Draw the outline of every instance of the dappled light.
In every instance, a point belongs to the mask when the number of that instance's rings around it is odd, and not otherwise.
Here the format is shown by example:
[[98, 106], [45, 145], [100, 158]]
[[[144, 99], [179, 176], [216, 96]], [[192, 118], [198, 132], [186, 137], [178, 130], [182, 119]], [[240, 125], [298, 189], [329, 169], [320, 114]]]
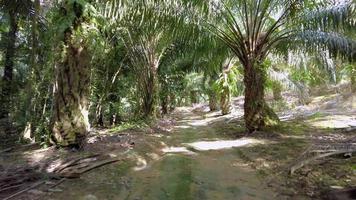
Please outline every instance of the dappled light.
[[322, 117], [317, 117], [308, 121], [309, 124], [316, 127], [321, 128], [343, 129], [349, 128], [356, 127], [356, 112], [354, 116], [340, 115], [334, 115]]
[[141, 157], [137, 157], [136, 159], [136, 163], [137, 167], [136, 165], [133, 169], [136, 171], [140, 171], [146, 169], [147, 165], [147, 161], [143, 158]]
[[52, 148], [45, 148], [47, 149], [43, 149], [27, 152], [26, 151], [23, 155], [30, 163], [35, 164], [39, 163], [50, 157], [56, 156], [56, 155], [53, 150], [55, 150]]
[[95, 0], [0, 0], [0, 199], [96, 200], [261, 200], [265, 199], [346, 200], [355, 199], [356, 179], [356, 0]]
[[185, 147], [168, 147], [161, 150], [165, 153], [181, 153], [190, 155], [194, 155], [195, 153], [189, 150]]
[[209, 124], [211, 122], [215, 120], [214, 118], [206, 118], [208, 119], [194, 120], [188, 120], [184, 122], [187, 122], [187, 124], [194, 127], [205, 126]]
[[184, 125], [177, 125], [179, 126], [175, 126], [175, 128], [184, 129], [192, 128], [190, 127], [192, 126]]
[[242, 139], [234, 140], [230, 140], [210, 141], [200, 141], [192, 143], [188, 143], [187, 145], [199, 151], [217, 150], [233, 148], [234, 147], [240, 147], [257, 145], [262, 144], [266, 144], [266, 141], [248, 138], [240, 138]]

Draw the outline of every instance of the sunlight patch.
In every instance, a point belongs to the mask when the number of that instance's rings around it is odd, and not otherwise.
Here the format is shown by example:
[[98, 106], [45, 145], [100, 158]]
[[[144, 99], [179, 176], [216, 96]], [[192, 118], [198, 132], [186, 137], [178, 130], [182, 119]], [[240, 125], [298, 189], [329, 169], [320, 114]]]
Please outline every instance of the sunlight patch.
[[333, 116], [329, 116], [311, 120], [309, 122], [312, 126], [322, 128], [332, 128], [336, 129], [343, 128], [356, 127], [356, 120], [354, 117], [342, 115], [335, 115]]
[[205, 126], [210, 125], [208, 124], [212, 122], [217, 119], [213, 118], [207, 118], [205, 119], [192, 121], [187, 123], [192, 126]]
[[179, 126], [175, 126], [175, 128], [186, 129], [190, 128], [190, 126], [182, 125], [177, 125]]
[[48, 157], [54, 156], [52, 155], [53, 151], [49, 151], [54, 148], [49, 147], [49, 148], [35, 150], [33, 151], [24, 152], [24, 157], [29, 160], [33, 163], [38, 163], [42, 161]]
[[136, 166], [137, 164], [137, 166], [133, 168], [135, 172], [136, 171], [140, 171], [146, 169], [148, 165], [146, 159], [142, 158], [144, 157], [137, 156]]
[[261, 144], [265, 144], [266, 142], [262, 140], [243, 138], [242, 139], [234, 140], [230, 140], [210, 141], [204, 141], [191, 143], [187, 144], [197, 150], [202, 151], [214, 150], [227, 149], [235, 147], [240, 147], [250, 145]]
[[161, 150], [165, 153], [182, 153], [191, 155], [195, 154], [195, 153], [189, 150], [185, 147], [168, 147]]

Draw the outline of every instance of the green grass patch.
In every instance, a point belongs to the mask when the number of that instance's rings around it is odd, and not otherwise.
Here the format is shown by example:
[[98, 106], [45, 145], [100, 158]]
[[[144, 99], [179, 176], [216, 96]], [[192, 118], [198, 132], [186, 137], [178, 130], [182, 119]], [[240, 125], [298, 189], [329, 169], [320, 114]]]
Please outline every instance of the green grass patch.
[[124, 123], [114, 127], [109, 130], [109, 133], [117, 133], [132, 129], [142, 129], [147, 128], [149, 127], [149, 123], [143, 120], [138, 120], [140, 121], [134, 121], [126, 122]]
[[356, 165], [354, 165], [351, 167], [355, 172], [356, 170]]
[[186, 200], [193, 199], [192, 195], [191, 186], [193, 182], [192, 172], [192, 168], [194, 164], [192, 159], [182, 156], [172, 156], [164, 159], [160, 164], [161, 173], [162, 193], [160, 194], [158, 199], [179, 199]]
[[284, 135], [304, 135], [309, 132], [311, 131], [311, 127], [310, 127], [303, 123], [295, 122], [281, 122], [277, 124], [278, 125], [267, 127], [263, 130], [265, 131], [278, 133]]
[[287, 103], [287, 102], [283, 100], [279, 100], [277, 101], [273, 101], [269, 103], [270, 106], [273, 110], [279, 112], [277, 111], [281, 111], [285, 110], [290, 109], [290, 108]]
[[307, 118], [310, 120], [315, 119], [316, 119], [320, 118], [325, 116], [326, 115], [319, 112], [317, 112]]

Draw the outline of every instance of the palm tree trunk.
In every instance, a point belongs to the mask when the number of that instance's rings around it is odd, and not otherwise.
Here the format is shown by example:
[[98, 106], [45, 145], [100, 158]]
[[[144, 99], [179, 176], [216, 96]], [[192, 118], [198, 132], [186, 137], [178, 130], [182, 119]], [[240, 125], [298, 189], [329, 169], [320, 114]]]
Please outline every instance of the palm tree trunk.
[[198, 96], [198, 91], [194, 90], [193, 90], [191, 91], [190, 92], [190, 99], [192, 104], [196, 104], [199, 103]]
[[143, 105], [144, 116], [145, 118], [149, 118], [153, 117], [153, 118], [157, 117], [157, 106], [158, 100], [157, 102], [158, 94], [158, 75], [157, 68], [155, 64], [153, 64], [150, 68], [149, 76], [147, 78], [147, 82]]
[[209, 92], [209, 105], [210, 111], [216, 111], [218, 108], [217, 102], [217, 98], [215, 92], [211, 92], [213, 91]]
[[356, 69], [355, 64], [351, 70], [351, 91], [352, 93], [356, 93]]
[[213, 80], [216, 80], [211, 78], [209, 82], [209, 87], [211, 88], [208, 88], [209, 105], [210, 111], [214, 111], [218, 110], [218, 103], [217, 92], [214, 90], [213, 85], [215, 81]]
[[244, 117], [247, 129], [251, 133], [257, 130], [260, 130], [266, 126], [278, 122], [278, 117], [268, 105], [265, 101], [264, 96], [266, 77], [266, 73], [262, 66], [258, 65], [254, 65], [250, 62], [244, 65], [244, 74], [245, 96], [244, 110], [245, 114]]
[[161, 103], [162, 115], [167, 115], [169, 111], [168, 104], [169, 104], [169, 100], [168, 96], [169, 97], [167, 93], [161, 100]]
[[5, 55], [5, 59], [4, 74], [2, 79], [0, 99], [1, 106], [0, 107], [0, 126], [3, 131], [7, 134], [11, 132], [11, 121], [9, 116], [11, 107], [11, 101], [13, 90], [13, 75], [14, 61], [16, 44], [16, 40], [18, 29], [18, 22], [17, 17], [15, 13], [10, 13], [10, 29], [8, 33], [8, 38], [6, 51]]
[[166, 82], [164, 81], [160, 83], [161, 89], [159, 96], [160, 96], [161, 109], [161, 113], [162, 115], [166, 115], [168, 114], [170, 110], [169, 107], [171, 102], [170, 101], [170, 93]]
[[173, 93], [171, 93], [168, 98], [169, 100], [169, 112], [173, 112], [175, 109], [177, 105], [176, 99], [176, 95]]
[[220, 105], [222, 113], [222, 115], [226, 115], [230, 113], [231, 111], [231, 97], [230, 92], [228, 88], [224, 88], [222, 92], [221, 93]]
[[[90, 76], [90, 58], [89, 53], [84, 44], [73, 44], [73, 31], [78, 31], [83, 20], [82, 17], [77, 15], [72, 24], [73, 30], [69, 28], [64, 32], [65, 54], [63, 60], [58, 65], [55, 70], [56, 78], [55, 77], [54, 100], [54, 109], [52, 117], [52, 131], [54, 143], [60, 146], [69, 146], [80, 147], [84, 139], [90, 128], [88, 117], [88, 103]], [[80, 6], [75, 6], [75, 3], [73, 7], [67, 6], [65, 7], [74, 10], [68, 10], [67, 13], [83, 13], [82, 10], [75, 10], [78, 9], [84, 9]]]
[[97, 126], [102, 127], [104, 126], [103, 108], [102, 102], [100, 101], [99, 101], [96, 107], [95, 121]]

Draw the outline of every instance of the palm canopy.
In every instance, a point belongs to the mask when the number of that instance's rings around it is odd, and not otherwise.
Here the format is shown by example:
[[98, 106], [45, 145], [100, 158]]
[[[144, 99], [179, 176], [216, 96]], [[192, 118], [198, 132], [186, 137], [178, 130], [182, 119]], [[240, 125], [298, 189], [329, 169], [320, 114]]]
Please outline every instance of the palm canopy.
[[355, 32], [356, 28], [356, 7], [352, 0], [346, 0], [337, 2], [325, 1], [313, 7], [313, 9], [305, 9], [298, 15], [301, 20], [299, 21], [300, 25], [300, 29], [296, 30], [296, 40], [303, 44], [306, 50], [319, 52], [321, 48], [323, 50], [327, 49], [334, 57], [341, 57], [350, 61], [356, 61], [356, 36]]
[[221, 3], [216, 3], [213, 5], [218, 15], [222, 17], [217, 23], [209, 23], [209, 29], [214, 33], [231, 48], [239, 59], [241, 63], [246, 63], [250, 60], [258, 59], [259, 60], [264, 58], [270, 49], [283, 39], [288, 38], [292, 32], [288, 29], [284, 29], [283, 26], [286, 26], [289, 18], [287, 18], [293, 14], [293, 9], [297, 3], [296, 1], [290, 1], [286, 0], [282, 2], [279, 0], [265, 1], [267, 0], [249, 1], [235, 1], [234, 0]]

